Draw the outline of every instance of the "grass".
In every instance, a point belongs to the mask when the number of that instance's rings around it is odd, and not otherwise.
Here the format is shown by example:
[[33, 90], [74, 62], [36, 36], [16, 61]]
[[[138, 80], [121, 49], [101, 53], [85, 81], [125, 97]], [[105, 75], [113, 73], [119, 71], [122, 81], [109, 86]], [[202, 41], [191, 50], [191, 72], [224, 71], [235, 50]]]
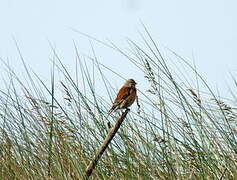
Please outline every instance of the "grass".
[[[138, 95], [141, 106], [140, 112], [134, 111], [130, 112], [115, 138], [109, 146], [93, 172], [91, 179], [237, 179], [237, 147], [236, 136], [237, 132], [236, 121], [236, 96], [232, 92], [233, 100], [222, 98], [211, 89], [195, 68], [175, 52], [168, 50], [172, 55], [173, 60], [182, 64], [185, 68], [180, 70], [178, 66], [172, 66], [170, 59], [163, 56], [148, 31], [146, 31], [146, 37], [141, 34], [142, 40], [141, 46], [128, 38], [129, 51], [125, 51], [119, 48], [112, 43], [103, 44], [123, 56], [144, 74], [144, 84], [147, 84], [147, 91], [140, 91]], [[22, 56], [21, 57], [27, 77], [24, 81], [3, 61], [9, 77], [5, 82], [6, 88], [0, 91], [0, 121], [1, 125], [0, 148], [1, 157], [0, 162], [0, 179], [85, 179], [85, 169], [108, 132], [106, 121], [107, 112], [111, 103], [107, 97], [112, 100], [116, 92], [109, 80], [104, 74], [105, 70], [117, 76], [121, 76], [98, 61], [93, 48], [93, 57], [87, 57], [85, 62], [79, 54], [75, 44], [76, 64], [76, 79], [62, 63], [55, 50], [52, 48], [54, 54], [50, 86], [34, 72], [29, 70]], [[114, 114], [111, 119], [114, 123], [120, 115]], [[59, 72], [62, 78], [58, 80], [55, 75], [55, 71]], [[98, 94], [99, 88], [102, 88], [104, 93]], [[96, 81], [100, 82], [102, 87], [97, 86]], [[193, 84], [190, 79], [195, 79]]]

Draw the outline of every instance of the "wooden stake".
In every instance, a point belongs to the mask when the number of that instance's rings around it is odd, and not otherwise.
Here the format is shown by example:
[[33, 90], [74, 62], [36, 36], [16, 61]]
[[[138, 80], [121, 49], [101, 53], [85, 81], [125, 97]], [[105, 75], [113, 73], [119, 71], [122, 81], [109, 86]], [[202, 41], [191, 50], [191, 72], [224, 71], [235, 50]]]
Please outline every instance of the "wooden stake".
[[107, 136], [102, 144], [96, 153], [93, 159], [87, 167], [86, 170], [86, 176], [89, 177], [91, 176], [92, 172], [97, 164], [100, 158], [103, 154], [106, 149], [113, 138], [117, 132], [121, 125], [123, 121], [126, 117], [127, 113], [131, 110], [130, 109], [126, 109], [126, 111], [122, 113], [121, 117], [119, 118], [114, 126], [109, 132]]

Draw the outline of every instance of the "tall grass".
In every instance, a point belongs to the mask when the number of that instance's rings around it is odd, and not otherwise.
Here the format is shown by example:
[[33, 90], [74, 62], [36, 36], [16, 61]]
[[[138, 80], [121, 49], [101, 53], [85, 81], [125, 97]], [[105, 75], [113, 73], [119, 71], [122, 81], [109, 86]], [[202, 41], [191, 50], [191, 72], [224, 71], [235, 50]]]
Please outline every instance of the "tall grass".
[[[233, 92], [233, 100], [222, 98], [212, 90], [199, 74], [194, 66], [173, 51], [167, 49], [172, 55], [173, 60], [182, 64], [187, 70], [186, 72], [177, 66], [172, 66], [170, 59], [163, 56], [148, 31], [146, 31], [146, 37], [142, 35], [143, 40], [140, 46], [132, 40], [128, 40], [129, 50], [125, 51], [119, 48], [112, 43], [104, 45], [124, 56], [140, 70], [144, 77], [143, 83], [147, 85], [147, 90], [138, 92], [141, 108], [139, 112], [134, 111], [130, 112], [121, 128], [93, 172], [92, 179], [237, 179], [237, 147], [236, 136], [237, 132], [236, 121], [236, 99]], [[23, 80], [3, 61], [10, 78], [5, 81], [6, 89], [0, 91], [0, 121], [1, 125], [0, 148], [1, 157], [0, 166], [0, 179], [85, 179], [85, 169], [108, 132], [106, 121], [107, 112], [111, 104], [106, 97], [113, 98], [116, 91], [104, 73], [104, 69], [116, 75], [114, 71], [99, 62], [95, 55], [84, 60], [79, 54], [75, 44], [76, 64], [76, 79], [63, 64], [53, 48], [54, 54], [50, 86], [34, 72], [29, 70], [21, 55], [28, 80]], [[62, 74], [60, 81], [55, 79], [55, 70]], [[109, 119], [114, 122], [119, 114], [115, 114]], [[100, 94], [97, 93], [100, 88], [104, 88], [104, 93]], [[189, 81], [191, 72], [195, 83]], [[99, 87], [96, 82], [101, 82]]]

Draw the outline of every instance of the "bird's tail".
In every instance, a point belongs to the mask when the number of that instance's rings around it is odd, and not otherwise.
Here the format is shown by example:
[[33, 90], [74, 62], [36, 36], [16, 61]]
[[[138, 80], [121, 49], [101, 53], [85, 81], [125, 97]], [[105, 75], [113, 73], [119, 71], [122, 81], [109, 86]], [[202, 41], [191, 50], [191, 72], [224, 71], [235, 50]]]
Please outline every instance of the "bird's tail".
[[111, 115], [110, 114], [117, 110], [118, 106], [119, 105], [113, 105], [109, 111], [108, 110], [108, 114], [106, 119], [109, 119], [107, 118]]
[[112, 112], [114, 112], [115, 108], [115, 106], [113, 106], [108, 112], [107, 118], [108, 117], [109, 117]]

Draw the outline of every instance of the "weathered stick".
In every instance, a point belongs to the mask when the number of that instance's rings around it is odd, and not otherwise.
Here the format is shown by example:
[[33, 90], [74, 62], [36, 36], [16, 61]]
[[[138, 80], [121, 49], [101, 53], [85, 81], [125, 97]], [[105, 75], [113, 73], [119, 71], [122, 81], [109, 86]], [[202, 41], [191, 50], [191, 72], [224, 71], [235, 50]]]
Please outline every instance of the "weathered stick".
[[109, 131], [109, 133], [105, 139], [103, 143], [98, 150], [95, 155], [93, 159], [87, 167], [86, 170], [86, 176], [89, 177], [91, 176], [92, 172], [94, 169], [98, 161], [103, 154], [106, 149], [113, 138], [117, 132], [126, 116], [129, 111], [129, 109], [126, 109], [126, 110], [117, 121], [113, 128]]

